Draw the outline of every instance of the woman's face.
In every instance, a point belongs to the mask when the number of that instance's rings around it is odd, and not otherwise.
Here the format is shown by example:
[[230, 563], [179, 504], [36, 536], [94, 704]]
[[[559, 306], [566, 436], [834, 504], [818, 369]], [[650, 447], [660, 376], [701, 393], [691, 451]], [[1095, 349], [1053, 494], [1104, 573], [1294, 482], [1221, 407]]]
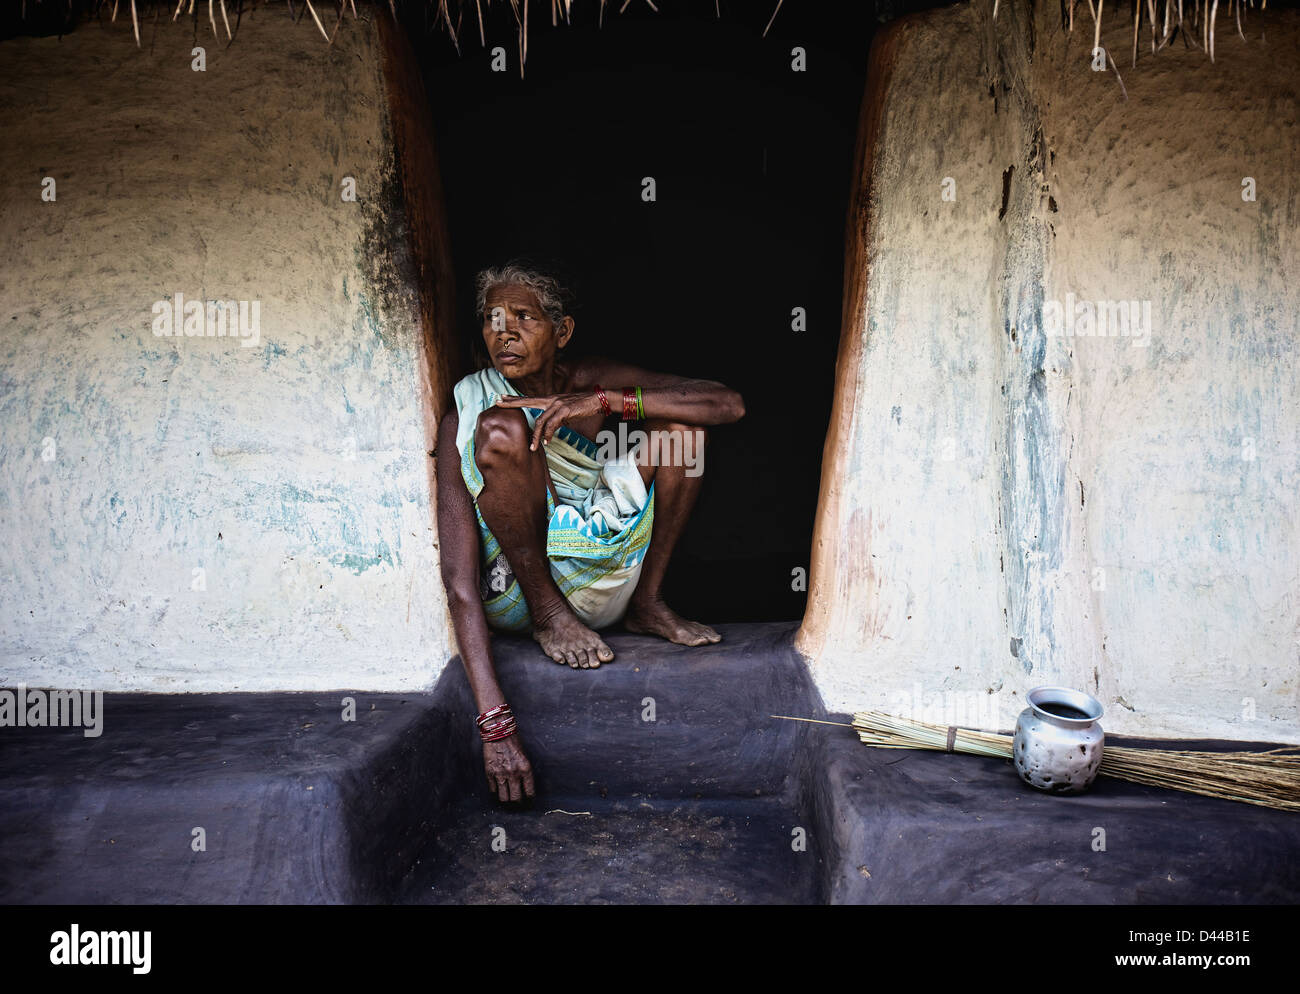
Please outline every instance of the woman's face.
[[532, 290], [519, 285], [507, 285], [491, 289], [487, 295], [482, 329], [483, 339], [493, 366], [510, 380], [525, 377], [550, 368], [558, 349], [567, 343], [572, 334], [573, 322], [567, 315], [558, 328], [544, 312]]

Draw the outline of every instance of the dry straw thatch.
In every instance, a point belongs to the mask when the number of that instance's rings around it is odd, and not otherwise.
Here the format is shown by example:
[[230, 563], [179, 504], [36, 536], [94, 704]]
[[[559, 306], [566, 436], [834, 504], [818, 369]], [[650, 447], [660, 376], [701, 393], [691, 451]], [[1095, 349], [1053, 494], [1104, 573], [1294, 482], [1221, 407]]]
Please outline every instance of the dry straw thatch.
[[[394, 20], [398, 19], [397, 7], [418, 4], [435, 8], [434, 23], [442, 26], [448, 33], [458, 53], [467, 9], [472, 6], [481, 46], [486, 47], [484, 9], [491, 10], [492, 0], [385, 0]], [[259, 5], [257, 0], [230, 0], [229, 8], [226, 0], [178, 0], [170, 18], [176, 21], [182, 14], [200, 21], [206, 5], [207, 18], [214, 36], [222, 37], [216, 18], [219, 11], [227, 42], [233, 41], [234, 33], [231, 27], [231, 13], [233, 9], [236, 30], [244, 11]], [[310, 16], [327, 44], [332, 44], [346, 17], [358, 18], [355, 0], [332, 0], [334, 17], [328, 9], [323, 20], [316, 7], [326, 10], [325, 0], [313, 4], [312, 0], [285, 0], [289, 15], [296, 20]], [[116, 21], [121, 5], [129, 9], [136, 43], [140, 47], [140, 9], [151, 9], [156, 16], [161, 8], [172, 9], [169, 0], [94, 0], [90, 14], [98, 17], [111, 6], [111, 20]], [[509, 4], [515, 20], [521, 76], [527, 53], [530, 0], [496, 0], [499, 6]], [[556, 27], [561, 20], [570, 24], [575, 0], [549, 0], [551, 25]], [[598, 25], [603, 26], [606, 6], [614, 8], [614, 0], [599, 0]], [[775, 0], [775, 5], [764, 32], [765, 36], [785, 0]], [[25, 19], [29, 1], [35, 6], [43, 0], [22, 0], [22, 14]], [[616, 11], [622, 14], [634, 0], [622, 0]], [[636, 0], [657, 13], [658, 9], [653, 0]], [[721, 18], [721, 0], [714, 0], [715, 14]], [[327, 30], [326, 24], [332, 20], [334, 24]], [[451, 8], [455, 8], [455, 24]]]
[[[1185, 46], [1205, 51], [1213, 62], [1220, 0], [1162, 0], [1128, 0], [1133, 27], [1132, 64], [1136, 66], [1140, 31], [1144, 16], [1149, 27], [1150, 51], [1156, 54], [1180, 34]], [[493, 0], [385, 0], [395, 20], [398, 2], [435, 8], [433, 21], [447, 31], [458, 53], [463, 32], [476, 24], [481, 47], [486, 47], [484, 8], [490, 11]], [[217, 21], [218, 7], [228, 43], [233, 40], [229, 9], [234, 9], [236, 29], [245, 8], [257, 5], [257, 0], [223, 0], [178, 0], [170, 18], [175, 21], [182, 13], [199, 20], [204, 6], [213, 35], [220, 37]], [[309, 15], [327, 43], [331, 45], [348, 14], [357, 18], [355, 0], [329, 0], [335, 9], [322, 18], [316, 6], [324, 10], [327, 0], [285, 1], [289, 14], [297, 20]], [[526, 62], [529, 28], [530, 0], [496, 0], [499, 6], [509, 4], [514, 20], [521, 76]], [[585, 0], [587, 10], [598, 4], [597, 21], [602, 27], [607, 6], [621, 15], [633, 2], [659, 12], [653, 0]], [[1093, 20], [1093, 52], [1100, 48], [1101, 30], [1105, 12], [1105, 0], [1085, 0]], [[1254, 9], [1256, 0], [1225, 0], [1225, 17], [1234, 19], [1237, 32], [1245, 41], [1241, 18], [1245, 7]], [[575, 0], [549, 0], [551, 24], [571, 23]], [[1062, 26], [1072, 34], [1081, 0], [1061, 0]], [[139, 27], [140, 19], [136, 0], [125, 0], [131, 16], [136, 43], [140, 44]], [[111, 4], [114, 21], [124, 0], [93, 0], [96, 15]], [[138, 0], [140, 7], [151, 6], [156, 13], [161, 5], [170, 9], [170, 0]], [[785, 0], [776, 0], [763, 33], [765, 37]], [[1002, 0], [991, 0], [991, 16], [995, 23]], [[720, 0], [713, 0], [716, 16], [722, 17]], [[1115, 69], [1113, 57], [1106, 51], [1103, 56]], [[973, 0], [981, 7], [989, 6], [990, 0]], [[28, 4], [42, 0], [22, 0], [24, 15]], [[1260, 10], [1266, 9], [1267, 0], [1260, 0]], [[535, 0], [539, 8], [544, 0]]]
[[[1181, 32], [1185, 45], [1206, 51], [1214, 61], [1215, 37], [1219, 0], [1188, 0], [1185, 20], [1184, 0], [1164, 0], [1162, 13], [1159, 0], [1130, 0], [1132, 7], [1133, 41], [1132, 48], [1132, 65], [1136, 64], [1139, 42], [1139, 34], [1144, 12], [1150, 29], [1150, 47], [1152, 54], [1161, 50], [1177, 34]], [[1100, 36], [1104, 10], [1104, 0], [1086, 0], [1094, 21], [1093, 51], [1100, 47]], [[1242, 25], [1243, 0], [1227, 0], [1224, 11], [1227, 17], [1235, 18], [1236, 28], [1242, 39], [1246, 40]], [[1079, 0], [1065, 0], [1068, 6], [1063, 18], [1069, 31], [1073, 32], [1075, 12], [1079, 5]], [[1260, 9], [1266, 9], [1267, 0], [1261, 0]], [[1249, 0], [1248, 6], [1253, 10], [1256, 0]], [[1199, 45], [1196, 39], [1197, 32], [1202, 36]], [[998, 0], [994, 0], [995, 18]]]

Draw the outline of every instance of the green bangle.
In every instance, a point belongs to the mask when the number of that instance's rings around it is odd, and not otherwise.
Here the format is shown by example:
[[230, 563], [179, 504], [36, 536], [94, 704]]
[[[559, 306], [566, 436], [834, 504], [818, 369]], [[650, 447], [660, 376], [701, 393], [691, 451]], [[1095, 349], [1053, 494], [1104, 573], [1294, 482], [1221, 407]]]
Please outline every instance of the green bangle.
[[642, 399], [642, 391], [639, 386], [635, 388], [636, 396], [636, 401], [638, 413], [638, 419], [643, 420], [645, 419], [644, 409]]

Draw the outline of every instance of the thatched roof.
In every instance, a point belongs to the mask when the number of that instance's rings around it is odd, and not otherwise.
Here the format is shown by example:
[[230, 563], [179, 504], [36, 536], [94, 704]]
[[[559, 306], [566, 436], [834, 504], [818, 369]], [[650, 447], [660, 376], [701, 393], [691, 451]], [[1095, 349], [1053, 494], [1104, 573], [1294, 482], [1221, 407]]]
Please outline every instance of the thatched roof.
[[[1158, 52], [1178, 34], [1182, 35], [1184, 43], [1207, 52], [1213, 62], [1216, 29], [1220, 0], [1186, 0], [1186, 14], [1183, 0], [1164, 0], [1163, 7], [1158, 0], [1132, 0], [1133, 43], [1132, 64], [1136, 64], [1140, 32], [1144, 15], [1149, 28], [1151, 54]], [[1093, 52], [1099, 47], [1105, 0], [1086, 0], [1092, 17], [1094, 31]], [[1225, 23], [1235, 18], [1236, 30], [1245, 41], [1242, 23], [1243, 0], [1224, 0]], [[1063, 0], [1063, 20], [1067, 29], [1072, 32], [1079, 0]], [[1118, 13], [1123, 7], [1118, 3], [1113, 3], [1113, 13]], [[1260, 0], [1260, 10], [1266, 8], [1268, 0]], [[1255, 0], [1249, 0], [1249, 8], [1255, 8]], [[995, 17], [998, 0], [994, 0]]]
[[[173, 21], [186, 17], [210, 29], [215, 37], [232, 42], [244, 13], [256, 7], [265, 7], [276, 0], [81, 0], [73, 8], [73, 0], [21, 0], [21, 18], [58, 16], [62, 28], [68, 27], [78, 16], [115, 19], [130, 16], [136, 42], [140, 46], [140, 21], [164, 16]], [[539, 18], [548, 19], [553, 27], [573, 22], [575, 8], [588, 10], [602, 27], [606, 17], [622, 14], [635, 3], [657, 14], [659, 7], [651, 0], [495, 0], [497, 11], [506, 10], [506, 18], [512, 21], [512, 42], [518, 45], [521, 67], [526, 58], [530, 26], [536, 26]], [[447, 32], [459, 53], [462, 42], [476, 36], [481, 46], [487, 47], [494, 0], [373, 0], [376, 7], [386, 6], [394, 20], [399, 19], [399, 11], [418, 7], [433, 14], [429, 20]], [[355, 0], [282, 0], [289, 17], [314, 23], [324, 41], [331, 44], [348, 19], [358, 17]], [[764, 32], [765, 36], [785, 0], [771, 0], [773, 7]], [[701, 0], [712, 4], [717, 17], [722, 18], [722, 0]]]
[[[1133, 26], [1131, 64], [1136, 64], [1140, 44], [1154, 54], [1179, 37], [1185, 46], [1201, 50], [1214, 59], [1216, 33], [1225, 25], [1245, 39], [1242, 16], [1246, 8], [1254, 9], [1257, 0], [1111, 0], [1111, 11], [1106, 10], [1106, 0], [1060, 0], [1062, 28], [1073, 34], [1077, 14], [1085, 31], [1083, 3], [1092, 22], [1093, 52], [1100, 48], [1102, 21], [1127, 13]], [[215, 36], [232, 42], [245, 11], [277, 0], [178, 0], [173, 7], [171, 0], [78, 0], [84, 14], [93, 18], [131, 16], [137, 46], [142, 17], [193, 18], [199, 25], [205, 22]], [[530, 28], [547, 19], [553, 28], [573, 23], [574, 16], [593, 18], [602, 27], [606, 18], [621, 15], [632, 5], [658, 12], [655, 0], [495, 0], [497, 11], [505, 10], [522, 75], [526, 60]], [[400, 9], [422, 7], [432, 22], [448, 34], [458, 52], [475, 37], [484, 48], [494, 28], [500, 34], [501, 17], [490, 27], [494, 0], [376, 0], [376, 6], [385, 6], [396, 20]], [[311, 19], [325, 43], [331, 44], [348, 19], [357, 17], [356, 0], [284, 0], [284, 10], [295, 20]], [[21, 0], [23, 20], [56, 7], [74, 12], [71, 0]], [[996, 22], [1000, 6], [1022, 0], [971, 0]], [[772, 9], [762, 33], [766, 36], [785, 0], [769, 0]], [[718, 18], [723, 16], [721, 0], [697, 0], [702, 6], [711, 3]], [[1115, 67], [1113, 55], [1106, 50], [1096, 57]], [[1258, 0], [1260, 10], [1266, 9], [1268, 0]]]

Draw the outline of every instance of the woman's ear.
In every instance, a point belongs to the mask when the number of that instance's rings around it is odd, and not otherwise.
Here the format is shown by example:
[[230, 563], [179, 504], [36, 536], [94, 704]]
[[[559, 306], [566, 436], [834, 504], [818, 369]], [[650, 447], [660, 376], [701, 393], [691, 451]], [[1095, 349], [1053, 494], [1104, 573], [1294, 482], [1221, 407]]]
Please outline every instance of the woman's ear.
[[572, 316], [566, 315], [562, 320], [556, 331], [556, 343], [557, 349], [563, 349], [568, 345], [572, 338], [575, 326]]

